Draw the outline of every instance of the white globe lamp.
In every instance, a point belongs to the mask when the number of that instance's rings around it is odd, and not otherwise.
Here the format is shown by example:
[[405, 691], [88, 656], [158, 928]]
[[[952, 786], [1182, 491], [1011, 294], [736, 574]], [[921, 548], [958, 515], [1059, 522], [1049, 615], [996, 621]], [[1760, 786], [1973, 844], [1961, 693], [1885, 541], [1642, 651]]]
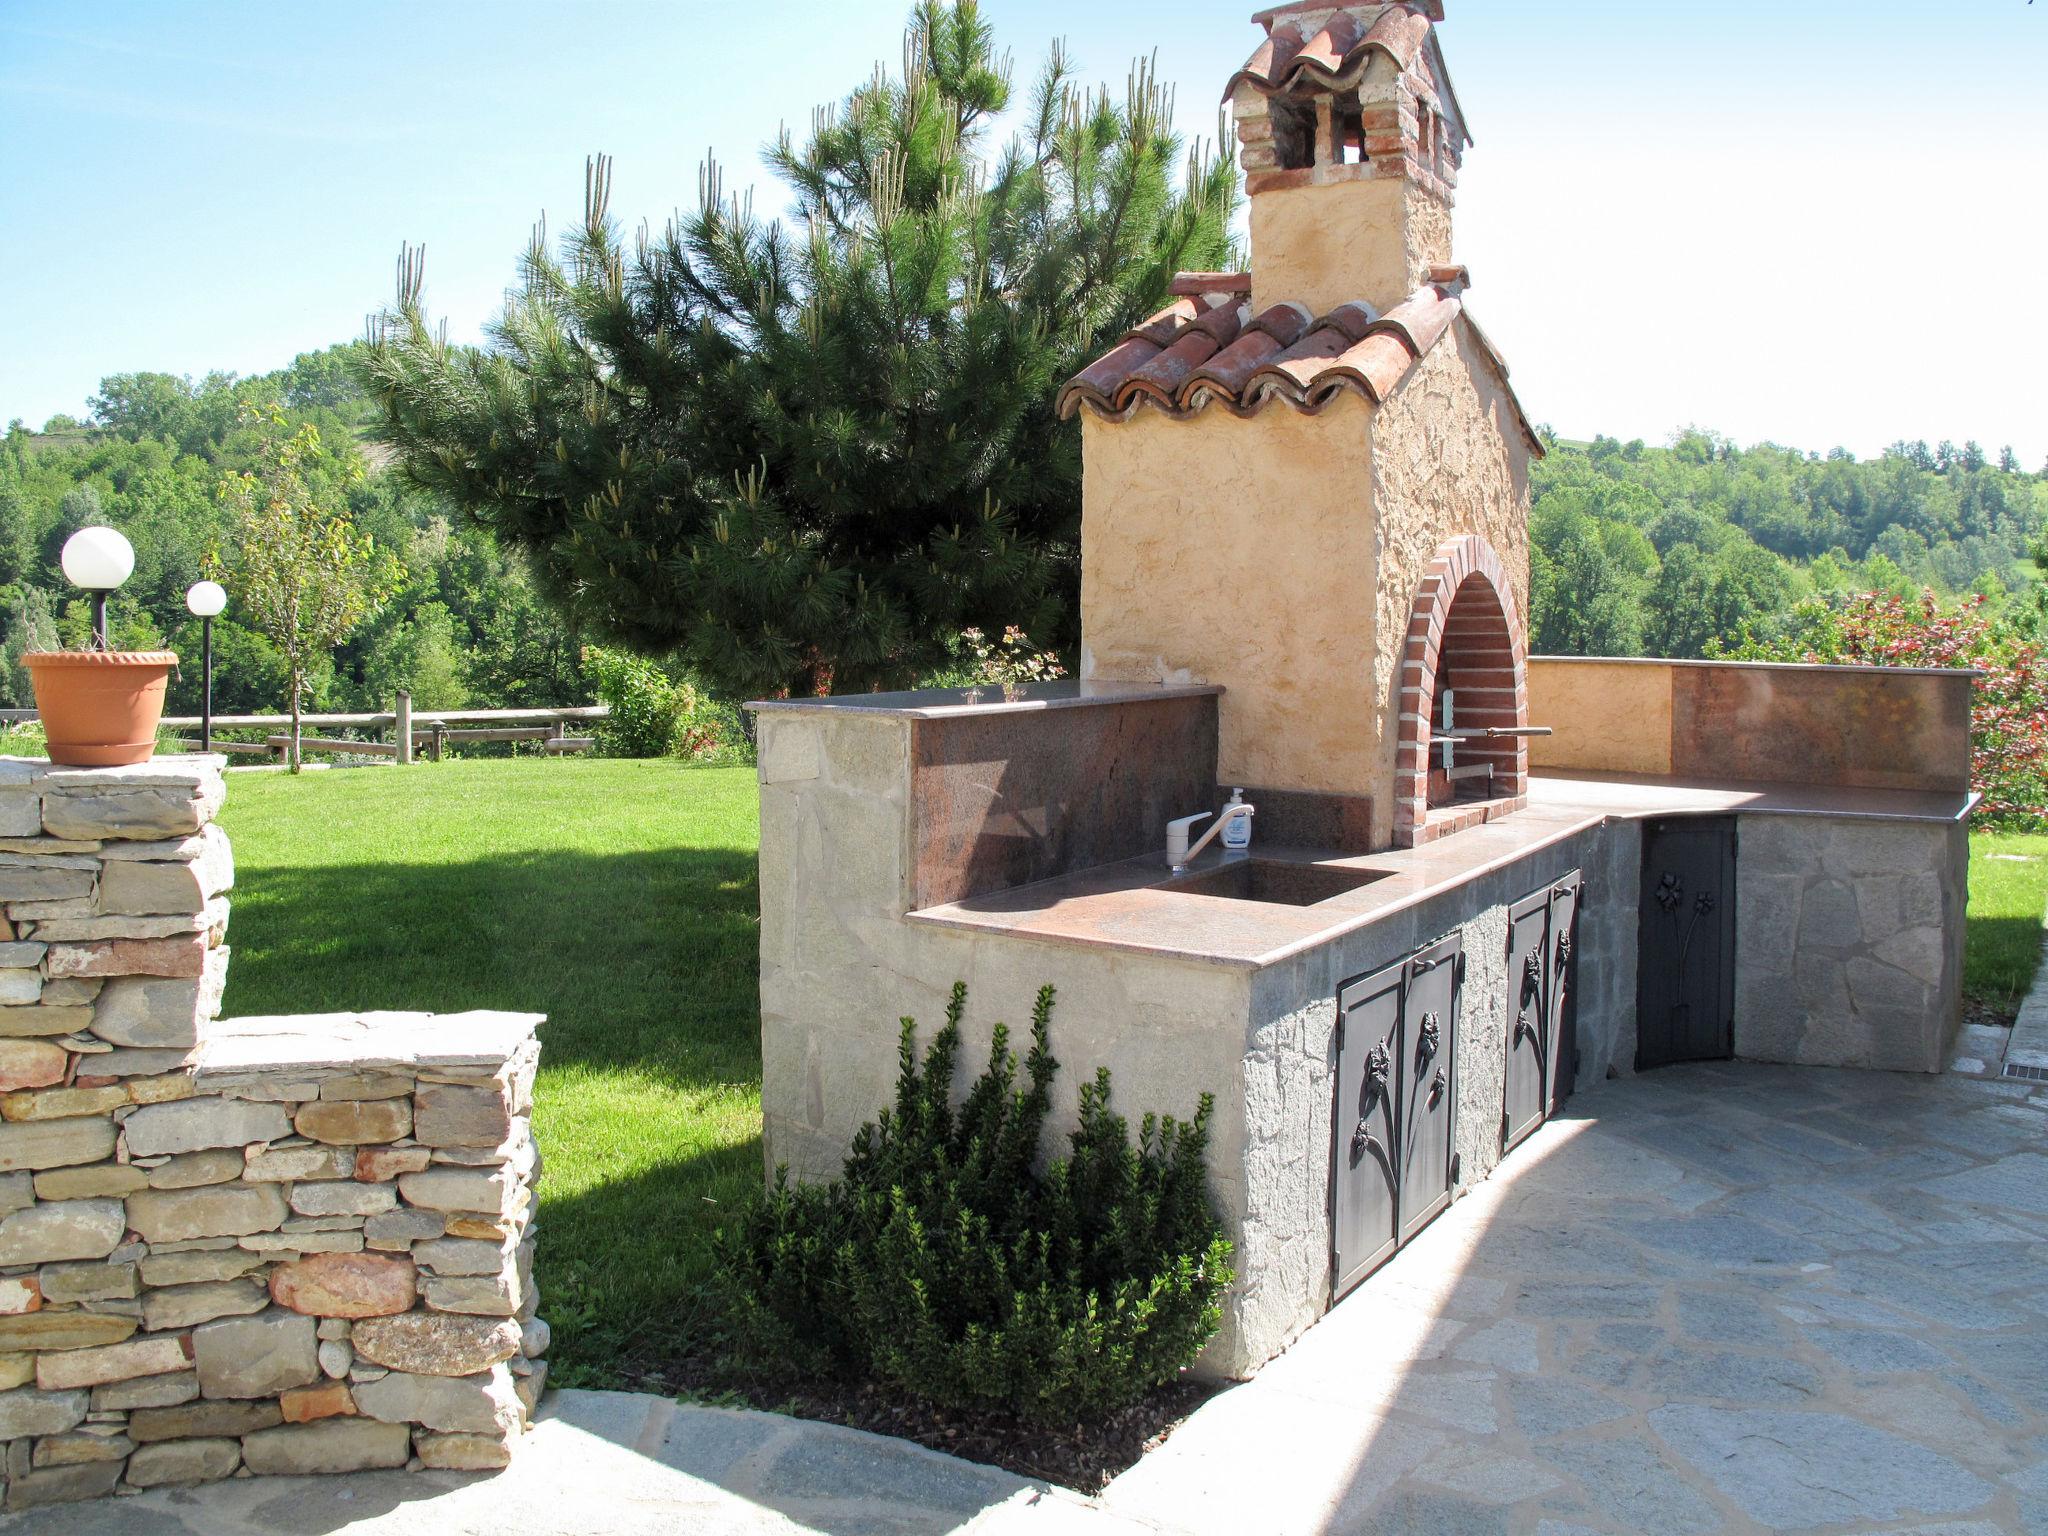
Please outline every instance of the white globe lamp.
[[213, 667], [212, 621], [225, 609], [228, 595], [220, 584], [211, 580], [201, 580], [190, 587], [186, 595], [186, 606], [191, 613], [202, 620], [203, 684], [201, 752], [211, 753], [211, 730]]
[[112, 527], [88, 526], [71, 535], [61, 550], [60, 563], [65, 575], [74, 584], [92, 594], [95, 648], [107, 649], [105, 615], [107, 595], [126, 581], [134, 568], [134, 549], [128, 540]]

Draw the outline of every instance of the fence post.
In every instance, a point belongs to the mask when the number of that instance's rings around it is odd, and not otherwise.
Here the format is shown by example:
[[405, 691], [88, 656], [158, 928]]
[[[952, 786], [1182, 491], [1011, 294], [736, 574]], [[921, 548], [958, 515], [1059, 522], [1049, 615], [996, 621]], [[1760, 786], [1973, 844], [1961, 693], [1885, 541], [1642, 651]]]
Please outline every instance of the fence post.
[[395, 762], [401, 766], [413, 763], [412, 709], [410, 690], [400, 689], [397, 693], [395, 711], [396, 717]]

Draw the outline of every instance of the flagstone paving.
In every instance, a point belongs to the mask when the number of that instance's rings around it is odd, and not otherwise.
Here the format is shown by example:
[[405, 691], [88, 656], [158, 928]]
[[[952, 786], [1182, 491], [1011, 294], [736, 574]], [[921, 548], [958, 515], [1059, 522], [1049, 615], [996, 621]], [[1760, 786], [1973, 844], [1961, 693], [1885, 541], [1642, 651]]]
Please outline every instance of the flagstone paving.
[[1782, 1531], [2048, 1532], [2048, 1088], [2008, 1081], [1715, 1064], [1653, 1073], [1587, 1093], [1254, 1381], [1207, 1403], [1163, 1447], [1109, 1486], [1105, 1507], [1169, 1528], [1236, 1533], [1688, 1533]]
[[903, 1443], [822, 1424], [617, 1393], [557, 1392], [509, 1471], [495, 1476], [384, 1473], [337, 1479], [252, 1479], [32, 1512], [0, 1522], [7, 1536], [655, 1536], [925, 1536], [1147, 1536], [1508, 1533], [1515, 1536], [1803, 1531], [1969, 1536], [2048, 1530], [2048, 1086], [2013, 1081], [1723, 1065], [1672, 1069], [1602, 1086], [1580, 1099], [1252, 1382], [1214, 1398], [1095, 1502]]

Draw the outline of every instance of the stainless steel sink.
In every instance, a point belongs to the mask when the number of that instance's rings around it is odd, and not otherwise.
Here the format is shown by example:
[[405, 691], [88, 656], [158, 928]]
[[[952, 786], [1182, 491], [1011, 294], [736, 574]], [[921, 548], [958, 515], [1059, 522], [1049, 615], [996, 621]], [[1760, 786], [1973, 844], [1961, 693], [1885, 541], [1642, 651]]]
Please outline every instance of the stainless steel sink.
[[1164, 892], [1309, 907], [1391, 875], [1391, 870], [1300, 863], [1268, 859], [1252, 858], [1229, 861], [1215, 868], [1180, 876], [1153, 887]]

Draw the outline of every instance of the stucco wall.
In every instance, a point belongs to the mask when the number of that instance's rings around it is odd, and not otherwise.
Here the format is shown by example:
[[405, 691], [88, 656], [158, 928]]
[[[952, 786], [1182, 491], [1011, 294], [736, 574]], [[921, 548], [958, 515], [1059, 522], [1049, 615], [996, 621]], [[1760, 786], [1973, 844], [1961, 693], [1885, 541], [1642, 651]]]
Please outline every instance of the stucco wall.
[[1531, 769], [1606, 771], [1666, 775], [1671, 772], [1671, 666], [1654, 662], [1533, 658], [1528, 663], [1530, 724], [1551, 726], [1554, 735], [1529, 740]]
[[[1245, 973], [1218, 967], [904, 923], [910, 875], [910, 721], [903, 718], [775, 711], [759, 715], [761, 796], [761, 974], [764, 1152], [768, 1169], [785, 1163], [797, 1178], [822, 1179], [838, 1174], [855, 1131], [889, 1103], [894, 1090], [900, 1018], [914, 1016], [920, 1049], [939, 1028], [955, 980], [969, 984], [958, 1088], [984, 1066], [993, 1025], [1004, 1020], [1021, 1054], [1037, 989], [1048, 981], [1059, 988], [1050, 1038], [1060, 1070], [1048, 1145], [1074, 1128], [1077, 1087], [1105, 1065], [1113, 1072], [1113, 1106], [1134, 1122], [1147, 1111], [1190, 1116], [1204, 1091], [1216, 1095], [1209, 1166], [1222, 1218], [1234, 1241], [1242, 1238], [1246, 1172], [1242, 1068], [1249, 983]], [[1237, 1344], [1220, 1340], [1214, 1369], [1227, 1372]]]
[[1543, 657], [1529, 661], [1530, 723], [1552, 725], [1555, 735], [1531, 740], [1531, 768], [1677, 775], [1683, 777], [1964, 793], [1970, 789], [1970, 719], [1972, 674], [1958, 670]]
[[1450, 215], [1440, 200], [1403, 178], [1388, 176], [1263, 190], [1249, 200], [1254, 313], [1279, 302], [1296, 302], [1321, 315], [1344, 303], [1364, 300], [1383, 312], [1405, 299], [1425, 280], [1429, 267], [1451, 262]]
[[1147, 409], [1118, 424], [1083, 413], [1084, 479], [1082, 613], [1084, 678], [1223, 683], [1218, 778], [1227, 783], [1360, 794], [1373, 792], [1376, 657], [1378, 618], [1367, 598], [1375, 556], [1367, 402], [1347, 395], [1316, 416], [1276, 405], [1244, 419], [1213, 409], [1179, 422]]

